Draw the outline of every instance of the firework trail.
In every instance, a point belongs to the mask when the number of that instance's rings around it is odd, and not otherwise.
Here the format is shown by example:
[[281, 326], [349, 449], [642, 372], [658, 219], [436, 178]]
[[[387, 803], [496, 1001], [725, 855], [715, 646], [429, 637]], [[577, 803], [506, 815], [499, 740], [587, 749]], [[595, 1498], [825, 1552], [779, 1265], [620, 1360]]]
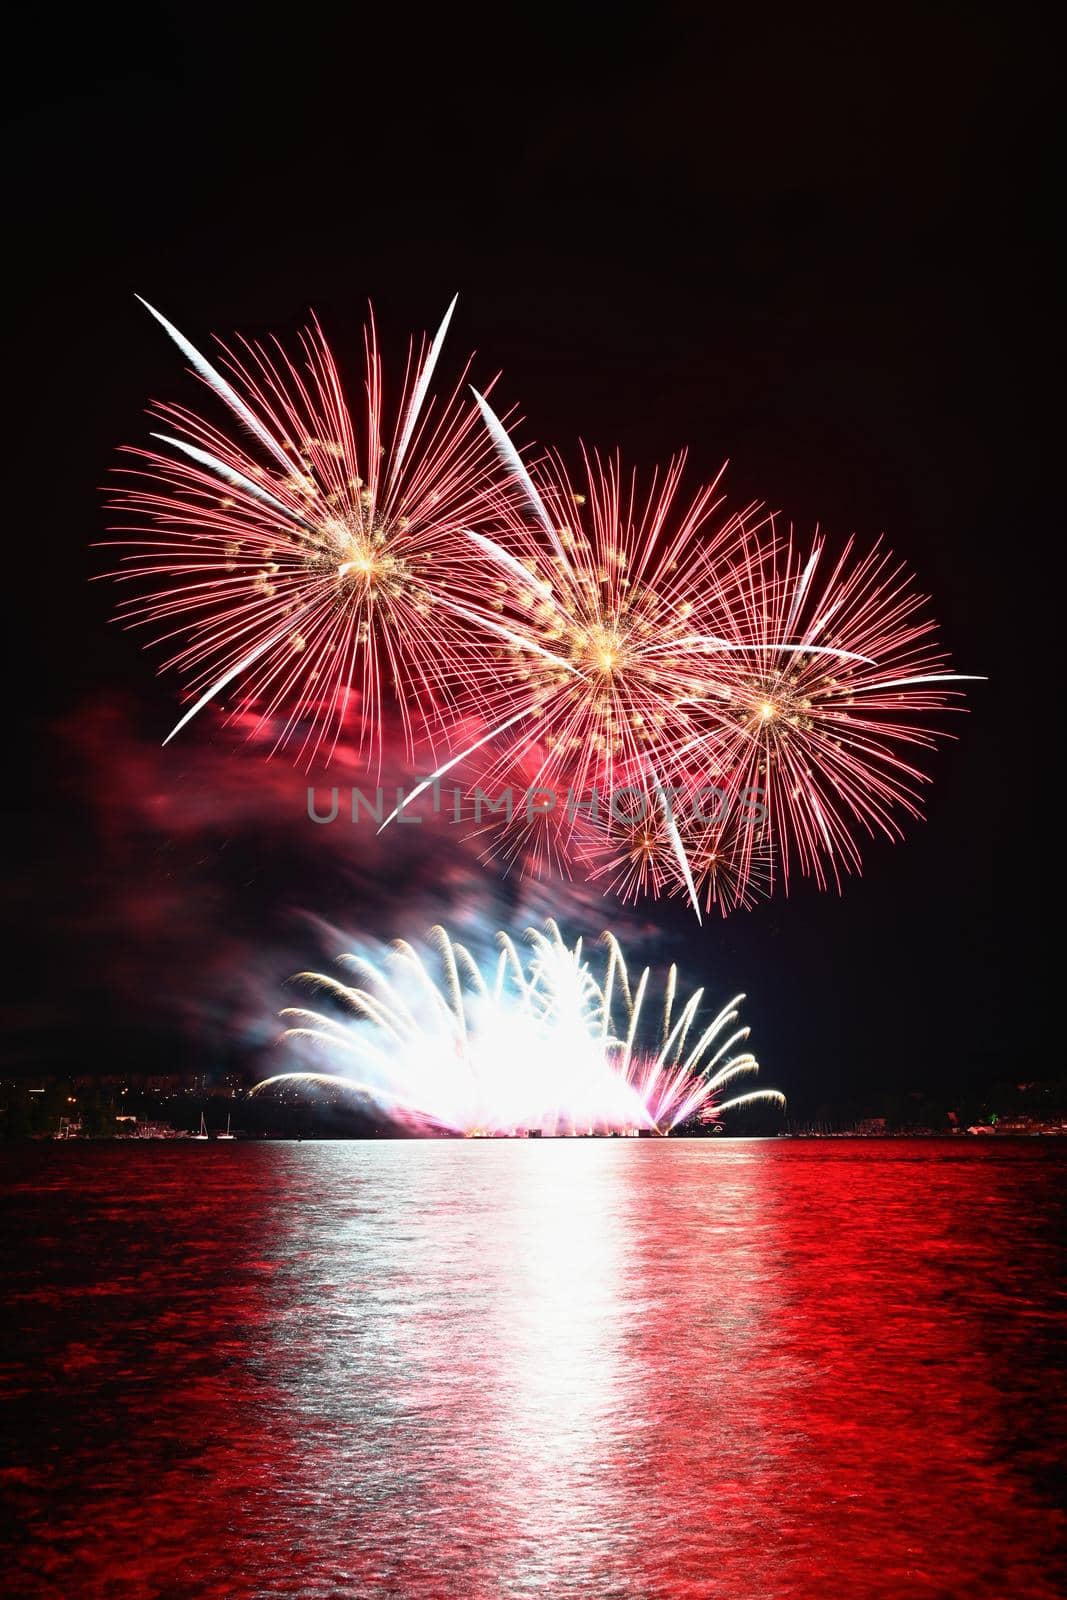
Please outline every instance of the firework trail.
[[238, 426], [228, 433], [181, 405], [156, 405], [160, 449], [133, 449], [110, 503], [124, 518], [113, 542], [125, 550], [116, 575], [138, 591], [118, 607], [124, 625], [146, 627], [172, 650], [162, 665], [181, 674], [191, 702], [170, 737], [232, 685], [240, 707], [281, 746], [295, 740], [300, 759], [332, 755], [347, 719], [353, 718], [360, 755], [380, 756], [383, 714], [395, 712], [409, 752], [417, 739], [439, 737], [461, 694], [464, 706], [477, 705], [478, 679], [498, 634], [482, 626], [486, 560], [469, 535], [497, 527], [502, 498], [492, 442], [458, 387], [441, 406], [432, 401], [431, 385], [455, 300], [430, 346], [410, 357], [401, 396], [391, 422], [373, 319], [365, 331], [365, 395], [359, 417], [348, 406], [335, 361], [316, 322], [303, 333], [298, 362], [279, 346], [242, 341], [237, 352], [221, 347], [219, 372], [159, 313], [149, 308]]
[[340, 957], [347, 981], [316, 973], [302, 973], [297, 980], [329, 999], [331, 1010], [288, 1008], [286, 1037], [322, 1065], [270, 1076], [254, 1092], [314, 1085], [354, 1096], [398, 1124], [422, 1132], [444, 1131], [474, 1135], [667, 1133], [694, 1118], [711, 1119], [730, 1108], [761, 1102], [785, 1105], [778, 1091], [757, 1090], [721, 1099], [726, 1088], [759, 1071], [756, 1058], [742, 1047], [750, 1030], [734, 1027], [743, 996], [736, 996], [707, 1023], [699, 1018], [703, 989], [679, 1003], [676, 968], [671, 967], [661, 1000], [652, 1002], [647, 967], [633, 985], [620, 944], [612, 933], [603, 934], [599, 978], [584, 954], [581, 940], [569, 948], [553, 920], [542, 931], [528, 929], [525, 959], [508, 934], [497, 934], [498, 956], [486, 970], [440, 926], [431, 931], [432, 959], [400, 940], [380, 962], [353, 955]]

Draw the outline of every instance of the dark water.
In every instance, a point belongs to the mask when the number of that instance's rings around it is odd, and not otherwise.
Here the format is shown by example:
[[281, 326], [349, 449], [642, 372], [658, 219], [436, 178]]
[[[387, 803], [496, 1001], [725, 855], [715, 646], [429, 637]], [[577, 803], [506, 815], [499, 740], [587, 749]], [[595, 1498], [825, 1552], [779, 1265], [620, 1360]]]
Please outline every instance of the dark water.
[[1067, 1150], [1036, 1143], [565, 1142], [30, 1146], [3, 1152], [7, 1309], [0, 1335], [6, 1403], [4, 1481], [15, 1539], [0, 1561], [0, 1586], [12, 1595], [119, 1596], [600, 1597], [935, 1597], [944, 1600], [1060, 1595], [1053, 1452], [1064, 1431], [1064, 1397], [1052, 1374], [1064, 1328], [1055, 1254]]

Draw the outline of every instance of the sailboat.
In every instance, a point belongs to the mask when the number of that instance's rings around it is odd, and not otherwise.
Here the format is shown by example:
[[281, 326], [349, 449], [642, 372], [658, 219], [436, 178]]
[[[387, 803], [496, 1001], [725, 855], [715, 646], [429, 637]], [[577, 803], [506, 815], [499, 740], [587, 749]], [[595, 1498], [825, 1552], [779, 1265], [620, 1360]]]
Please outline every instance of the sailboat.
[[204, 1113], [201, 1114], [199, 1131], [190, 1137], [196, 1140], [206, 1141], [209, 1137], [206, 1125]]
[[226, 1128], [225, 1132], [218, 1134], [217, 1138], [221, 1140], [234, 1140], [235, 1136], [231, 1131], [230, 1123], [231, 1119], [228, 1113]]

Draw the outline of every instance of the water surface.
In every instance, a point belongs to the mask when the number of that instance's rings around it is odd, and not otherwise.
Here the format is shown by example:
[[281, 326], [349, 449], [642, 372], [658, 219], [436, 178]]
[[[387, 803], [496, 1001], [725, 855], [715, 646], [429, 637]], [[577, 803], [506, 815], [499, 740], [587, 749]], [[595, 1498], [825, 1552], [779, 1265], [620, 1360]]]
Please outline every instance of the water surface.
[[494, 1600], [515, 1596], [1000, 1600], [1061, 1595], [1053, 1455], [1064, 1434], [1064, 1399], [1051, 1374], [1065, 1329], [1056, 1258], [1067, 1150], [1038, 1142], [702, 1141], [405, 1142], [11, 1146], [0, 1155], [6, 1222], [1, 1250], [8, 1302], [0, 1337], [5, 1406], [3, 1486], [12, 1528], [4, 1592], [28, 1596], [340, 1596]]

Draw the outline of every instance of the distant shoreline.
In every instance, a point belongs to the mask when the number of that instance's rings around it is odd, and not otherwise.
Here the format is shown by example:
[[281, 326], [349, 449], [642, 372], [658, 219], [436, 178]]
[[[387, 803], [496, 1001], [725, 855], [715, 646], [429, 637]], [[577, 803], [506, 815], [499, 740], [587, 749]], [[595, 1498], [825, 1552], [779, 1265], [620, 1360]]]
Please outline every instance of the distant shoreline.
[[[128, 1147], [150, 1144], [187, 1145], [204, 1143], [251, 1146], [280, 1144], [355, 1143], [408, 1143], [521, 1144], [539, 1141], [535, 1138], [498, 1135], [473, 1138], [458, 1134], [421, 1135], [390, 1131], [377, 1134], [262, 1134], [244, 1135], [237, 1131], [229, 1140], [210, 1135], [205, 1141], [185, 1132], [146, 1136], [73, 1136], [37, 1135], [0, 1139], [0, 1146], [65, 1144]], [[804, 1133], [734, 1134], [673, 1134], [661, 1137], [647, 1136], [647, 1142], [664, 1143], [786, 1142], [793, 1143], [919, 1143], [968, 1144], [992, 1140], [1018, 1143], [1040, 1141], [1055, 1142], [1067, 1139], [1067, 1129], [1046, 1129], [1030, 1131], [1014, 1130], [948, 1134], [929, 1132], [873, 1133]], [[543, 1135], [544, 1143], [607, 1142], [634, 1142], [615, 1135]]]

